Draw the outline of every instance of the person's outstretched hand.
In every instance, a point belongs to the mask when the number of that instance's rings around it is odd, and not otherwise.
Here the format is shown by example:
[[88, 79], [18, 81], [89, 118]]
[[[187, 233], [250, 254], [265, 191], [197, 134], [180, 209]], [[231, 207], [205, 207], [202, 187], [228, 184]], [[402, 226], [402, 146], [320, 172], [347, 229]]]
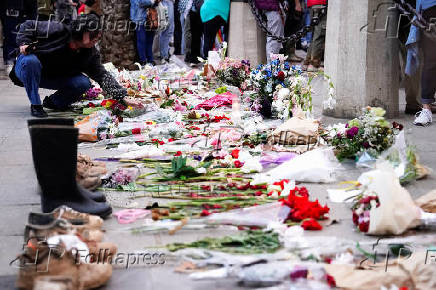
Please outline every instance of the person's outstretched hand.
[[19, 47], [20, 53], [24, 55], [27, 55], [28, 54], [27, 49], [29, 46], [30, 45], [23, 45]]

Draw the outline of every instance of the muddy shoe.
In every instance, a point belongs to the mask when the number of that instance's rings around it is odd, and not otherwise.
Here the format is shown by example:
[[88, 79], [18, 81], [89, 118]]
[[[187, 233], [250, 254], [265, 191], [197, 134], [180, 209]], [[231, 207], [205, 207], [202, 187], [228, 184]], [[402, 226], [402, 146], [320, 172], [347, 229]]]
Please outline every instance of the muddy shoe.
[[112, 265], [107, 263], [105, 264], [91, 264], [83, 263], [77, 255], [66, 249], [62, 242], [58, 245], [49, 245], [45, 242], [39, 242], [28, 245], [23, 254], [19, 256], [16, 260], [20, 269], [18, 276], [16, 285], [18, 289], [33, 289], [34, 285], [44, 277], [48, 277], [52, 276], [61, 277], [66, 281], [71, 281], [72, 289], [91, 289], [100, 287], [107, 283], [112, 274]]
[[80, 264], [75, 263], [74, 257], [69, 253], [58, 247], [52, 247], [44, 242], [37, 242], [33, 243], [29, 243], [24, 252], [15, 261], [11, 262], [11, 265], [15, 263], [19, 270], [15, 287], [19, 289], [30, 290], [34, 289], [35, 282], [45, 276], [54, 276], [58, 277], [62, 276], [62, 279], [71, 281], [71, 289], [83, 289], [80, 284], [79, 275], [79, 268]]
[[64, 219], [68, 221], [73, 225], [85, 225], [91, 228], [100, 229], [103, 224], [103, 220], [99, 216], [83, 213], [78, 212], [66, 206], [61, 206], [49, 213], [34, 213], [32, 212], [29, 214], [28, 221], [29, 224], [48, 224], [52, 222], [56, 219]]
[[69, 276], [41, 276], [35, 278], [34, 283], [33, 290], [75, 290], [73, 287], [73, 282], [71, 277]]
[[25, 241], [26, 241], [32, 238], [46, 238], [58, 235], [76, 235], [80, 237], [82, 241], [86, 242], [91, 241], [97, 242], [101, 242], [103, 238], [103, 232], [99, 229], [92, 229], [85, 225], [73, 225], [66, 220], [62, 219], [57, 219], [52, 222], [48, 224], [27, 224], [25, 227], [24, 237]]

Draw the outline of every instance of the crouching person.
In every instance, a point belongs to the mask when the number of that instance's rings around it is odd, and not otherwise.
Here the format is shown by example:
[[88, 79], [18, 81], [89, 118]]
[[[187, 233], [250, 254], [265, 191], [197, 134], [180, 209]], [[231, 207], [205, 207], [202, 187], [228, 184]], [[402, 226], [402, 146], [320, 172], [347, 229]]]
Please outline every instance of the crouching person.
[[[17, 42], [20, 51], [10, 77], [15, 84], [25, 88], [31, 104], [31, 115], [35, 117], [48, 117], [43, 107], [55, 110], [66, 110], [73, 103], [79, 100], [80, 96], [88, 90], [91, 86], [90, 78], [96, 81], [109, 96], [120, 99], [127, 95], [126, 91], [101, 64], [99, 52], [95, 47], [101, 36], [100, 18], [93, 14], [80, 16], [69, 25], [53, 21], [27, 21], [21, 24], [17, 37]], [[39, 93], [39, 88], [56, 90], [55, 94], [45, 97], [42, 103]]]

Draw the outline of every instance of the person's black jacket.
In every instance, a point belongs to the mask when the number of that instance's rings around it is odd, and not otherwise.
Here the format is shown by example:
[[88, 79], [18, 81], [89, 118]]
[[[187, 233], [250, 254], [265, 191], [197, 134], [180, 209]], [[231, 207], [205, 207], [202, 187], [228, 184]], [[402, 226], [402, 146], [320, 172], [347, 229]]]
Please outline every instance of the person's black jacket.
[[[39, 21], [29, 20], [21, 24], [16, 39], [18, 46], [26, 45], [30, 45], [35, 48], [30, 52], [37, 56], [42, 65], [42, 75], [47, 77], [72, 76], [80, 73], [84, 73], [97, 82], [106, 93], [115, 98], [121, 98], [127, 95], [126, 91], [101, 64], [100, 55], [98, 51], [95, 47], [89, 49], [84, 48], [74, 51], [68, 47], [72, 35], [70, 26], [54, 21]], [[18, 78], [13, 79], [14, 76], [10, 76], [16, 84]]]

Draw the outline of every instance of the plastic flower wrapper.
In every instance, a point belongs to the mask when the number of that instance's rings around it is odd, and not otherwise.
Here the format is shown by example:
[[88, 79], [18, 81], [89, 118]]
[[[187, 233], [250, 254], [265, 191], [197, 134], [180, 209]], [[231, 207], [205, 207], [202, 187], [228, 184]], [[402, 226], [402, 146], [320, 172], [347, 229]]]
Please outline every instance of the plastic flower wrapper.
[[119, 168], [108, 177], [110, 178], [104, 179], [103, 180], [103, 185], [104, 187], [115, 188], [120, 188], [124, 190], [129, 190], [129, 188], [133, 188], [137, 186], [135, 186], [135, 182], [140, 173], [140, 172], [139, 168], [135, 167], [131, 168]]
[[337, 160], [331, 148], [318, 148], [300, 155], [272, 169], [267, 172], [255, 175], [252, 184], [272, 183], [284, 179], [288, 179], [303, 182], [328, 183], [336, 181], [336, 177], [343, 168]]
[[353, 220], [358, 227], [360, 231], [373, 235], [389, 235], [387, 234], [399, 235], [411, 228], [415, 227], [421, 224], [421, 209], [416, 206], [407, 190], [400, 185], [399, 180], [392, 167], [388, 162], [384, 162], [377, 165], [377, 169], [365, 173], [360, 176], [358, 180], [363, 192], [357, 198], [356, 203], [353, 207]]

